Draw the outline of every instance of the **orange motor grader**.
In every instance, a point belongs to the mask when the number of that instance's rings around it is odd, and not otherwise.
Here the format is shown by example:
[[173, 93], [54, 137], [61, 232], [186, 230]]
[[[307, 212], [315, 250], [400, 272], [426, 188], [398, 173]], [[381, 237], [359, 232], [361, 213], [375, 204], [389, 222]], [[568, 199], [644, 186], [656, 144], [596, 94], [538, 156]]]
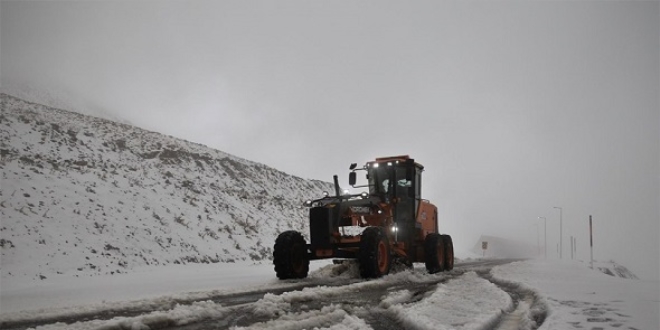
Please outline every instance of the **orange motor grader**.
[[[273, 260], [277, 277], [281, 279], [305, 278], [308, 274], [310, 260], [329, 258], [344, 258], [357, 259], [361, 276], [365, 278], [375, 278], [388, 274], [393, 263], [397, 261], [409, 266], [416, 262], [424, 262], [429, 273], [451, 270], [454, 263], [453, 244], [450, 236], [439, 234], [437, 207], [421, 197], [422, 172], [424, 167], [408, 155], [378, 158], [368, 162], [360, 169], [355, 163], [350, 165], [349, 184], [355, 188], [368, 188], [368, 192], [357, 194], [340, 193], [337, 175], [334, 176], [335, 196], [330, 195], [326, 192], [322, 198], [304, 202], [309, 209], [310, 241], [309, 245], [302, 234], [296, 231], [285, 231], [277, 237], [274, 248]], [[366, 171], [367, 185], [356, 185], [357, 171]], [[364, 227], [360, 234], [352, 235], [346, 233], [346, 227]]]

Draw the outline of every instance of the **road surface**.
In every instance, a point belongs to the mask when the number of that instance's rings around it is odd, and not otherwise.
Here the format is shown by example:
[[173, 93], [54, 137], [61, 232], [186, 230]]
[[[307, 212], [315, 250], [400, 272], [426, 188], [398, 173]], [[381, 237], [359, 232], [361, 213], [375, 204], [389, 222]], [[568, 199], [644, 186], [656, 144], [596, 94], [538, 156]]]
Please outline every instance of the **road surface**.
[[[202, 301], [192, 300], [178, 300], [176, 306], [117, 309], [70, 315], [64, 315], [36, 321], [28, 320], [5, 322], [0, 328], [14, 330], [34, 328], [41, 329], [154, 329], [196, 330], [241, 328], [256, 329], [283, 328], [289, 329], [320, 328], [346, 329], [363, 328], [382, 330], [409, 328], [411, 324], [401, 318], [401, 306], [411, 306], [429, 297], [443, 284], [462, 277], [467, 273], [491, 283], [510, 296], [512, 303], [502, 309], [495, 318], [485, 321], [485, 329], [503, 329], [536, 328], [544, 321], [546, 314], [529, 313], [539, 301], [534, 293], [514, 285], [496, 282], [489, 276], [491, 267], [508, 263], [514, 260], [483, 260], [457, 264], [453, 271], [436, 274], [427, 274], [422, 265], [416, 265], [415, 269], [402, 271], [406, 276], [389, 276], [383, 280], [365, 280], [352, 276], [337, 276], [325, 278], [313, 278], [295, 281], [285, 281], [288, 286], [216, 295]], [[337, 273], [354, 271], [355, 265], [350, 263], [334, 266]], [[449, 293], [456, 295], [464, 293]]]

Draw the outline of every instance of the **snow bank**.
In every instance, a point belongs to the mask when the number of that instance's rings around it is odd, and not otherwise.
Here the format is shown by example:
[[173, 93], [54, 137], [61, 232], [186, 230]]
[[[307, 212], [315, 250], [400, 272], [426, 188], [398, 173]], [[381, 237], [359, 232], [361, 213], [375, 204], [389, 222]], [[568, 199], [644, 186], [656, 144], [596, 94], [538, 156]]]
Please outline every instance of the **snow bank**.
[[549, 308], [547, 319], [539, 329], [601, 328], [642, 329], [660, 329], [660, 282], [625, 279], [606, 275], [597, 270], [591, 270], [582, 262], [530, 260], [494, 267], [491, 273], [497, 281], [516, 283], [522, 287], [536, 292], [543, 297], [543, 303]]

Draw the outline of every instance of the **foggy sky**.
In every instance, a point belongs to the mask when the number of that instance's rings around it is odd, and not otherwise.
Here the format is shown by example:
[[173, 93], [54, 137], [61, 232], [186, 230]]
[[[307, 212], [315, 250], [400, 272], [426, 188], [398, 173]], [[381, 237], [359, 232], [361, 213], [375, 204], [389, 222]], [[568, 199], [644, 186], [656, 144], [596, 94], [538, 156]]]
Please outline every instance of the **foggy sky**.
[[28, 87], [75, 99], [78, 111], [110, 114], [135, 125], [193, 141], [306, 178], [329, 181], [337, 173], [345, 186], [350, 162], [362, 163], [379, 156], [409, 154], [426, 167], [422, 193], [439, 207], [441, 231], [452, 235], [458, 250], [468, 250], [482, 234], [524, 239], [536, 245], [538, 225], [543, 246], [543, 222], [537, 217], [547, 217], [548, 255], [555, 258], [559, 234], [559, 211], [552, 206], [563, 207], [564, 258], [569, 257], [570, 236], [577, 236], [578, 259], [588, 260], [588, 215], [594, 215], [594, 257], [601, 260], [613, 259], [646, 278], [659, 278], [660, 269], [660, 10], [658, 2], [503, 2], [289, 1], [158, 1], [22, 2], [2, 1], [0, 8], [0, 81], [3, 88]]

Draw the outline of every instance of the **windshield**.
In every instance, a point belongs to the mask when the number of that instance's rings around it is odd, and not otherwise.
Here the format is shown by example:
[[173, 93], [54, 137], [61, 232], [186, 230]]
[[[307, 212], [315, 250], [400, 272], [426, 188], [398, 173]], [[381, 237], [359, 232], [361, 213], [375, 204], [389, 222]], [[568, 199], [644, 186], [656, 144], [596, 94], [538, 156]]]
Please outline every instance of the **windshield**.
[[[369, 169], [369, 186], [370, 194], [388, 194], [392, 192], [393, 187], [397, 187], [401, 190], [412, 186], [412, 182], [406, 179], [405, 174], [406, 172], [404, 167], [380, 166], [374, 166]], [[395, 170], [396, 175], [395, 182], [389, 182], [392, 180], [392, 176], [391, 170]]]
[[390, 177], [388, 174], [387, 167], [382, 166], [380, 167], [371, 167], [369, 170], [369, 187], [370, 193], [375, 195], [380, 194], [387, 194], [390, 190]]

